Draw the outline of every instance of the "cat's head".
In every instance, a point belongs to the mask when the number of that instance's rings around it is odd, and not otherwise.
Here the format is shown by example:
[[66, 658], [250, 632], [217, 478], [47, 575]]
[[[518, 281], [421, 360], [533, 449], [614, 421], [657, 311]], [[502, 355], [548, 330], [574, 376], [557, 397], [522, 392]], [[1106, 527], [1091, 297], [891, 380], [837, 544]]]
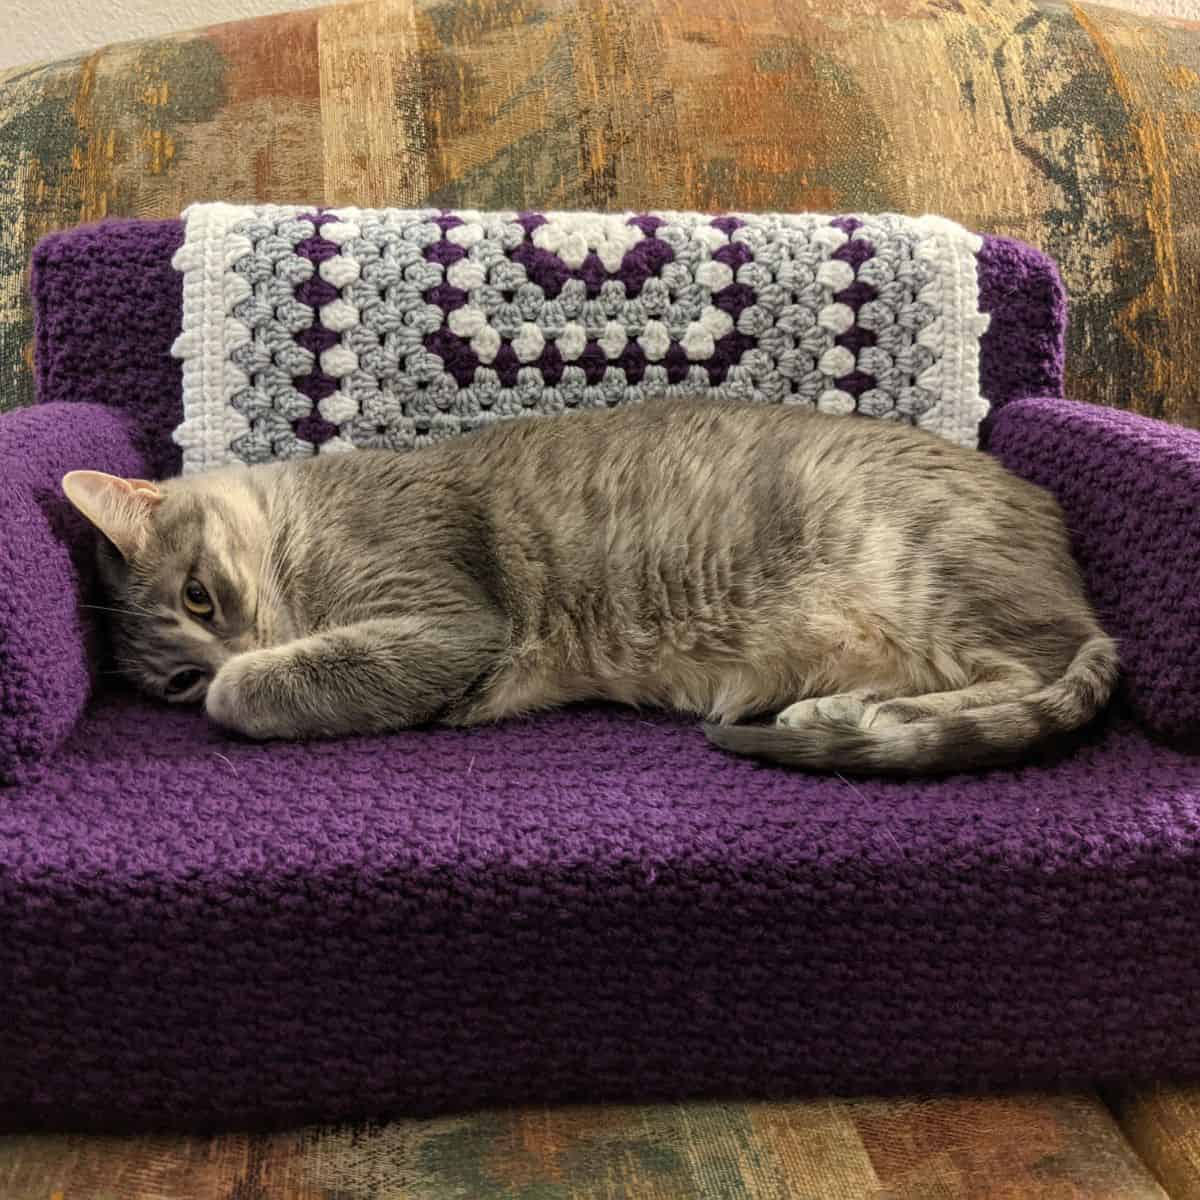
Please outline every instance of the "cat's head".
[[104, 611], [117, 667], [144, 691], [172, 702], [198, 702], [219, 668], [234, 654], [274, 643], [280, 621], [272, 597], [276, 590], [264, 585], [263, 567], [271, 535], [264, 492], [252, 483], [244, 467], [156, 484], [142, 479], [124, 479], [93, 471], [72, 471], [63, 478], [63, 489], [70, 502], [99, 530], [99, 568], [105, 592]]

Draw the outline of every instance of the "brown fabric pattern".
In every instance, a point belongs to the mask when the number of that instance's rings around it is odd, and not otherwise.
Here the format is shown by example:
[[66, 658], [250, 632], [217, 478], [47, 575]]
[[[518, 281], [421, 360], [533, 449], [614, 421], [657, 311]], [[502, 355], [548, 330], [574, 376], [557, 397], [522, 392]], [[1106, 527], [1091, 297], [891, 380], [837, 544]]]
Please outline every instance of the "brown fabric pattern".
[[1200, 1200], [1200, 1087], [1155, 1085], [1139, 1089], [1117, 1090], [1105, 1096], [1128, 1142], [1161, 1182], [1173, 1200]]
[[0, 1139], [0, 1194], [10, 1200], [282, 1200], [437, 1200], [460, 1196], [475, 1200], [708, 1200], [1162, 1200], [1167, 1195], [1132, 1151], [1097, 1096], [1086, 1094], [977, 1098], [534, 1108], [368, 1126], [305, 1129], [287, 1133], [204, 1138], [12, 1137]]
[[1200, 425], [1200, 242], [1191, 235], [1200, 177], [1200, 25], [1051, 0], [864, 0], [851, 11], [836, 3], [777, 4], [748, 0], [682, 6], [671, 0], [393, 0], [279, 15], [0, 74], [0, 408], [31, 401], [30, 318], [24, 273], [32, 245], [44, 232], [109, 215], [169, 216], [200, 199], [479, 207], [936, 211], [981, 231], [1014, 235], [1048, 251], [1060, 261], [1073, 303], [1068, 365], [1071, 395]]

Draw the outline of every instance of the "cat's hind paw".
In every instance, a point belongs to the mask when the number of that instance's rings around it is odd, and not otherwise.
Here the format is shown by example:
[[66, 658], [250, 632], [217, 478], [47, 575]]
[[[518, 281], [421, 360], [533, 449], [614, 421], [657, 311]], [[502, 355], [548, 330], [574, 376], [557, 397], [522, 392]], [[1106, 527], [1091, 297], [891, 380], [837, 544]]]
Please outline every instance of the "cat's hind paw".
[[818, 721], [824, 721], [851, 725], [856, 727], [862, 725], [866, 704], [854, 694], [839, 694], [831, 696], [815, 698], [798, 701], [779, 713], [776, 718], [776, 725], [791, 728], [803, 727]]

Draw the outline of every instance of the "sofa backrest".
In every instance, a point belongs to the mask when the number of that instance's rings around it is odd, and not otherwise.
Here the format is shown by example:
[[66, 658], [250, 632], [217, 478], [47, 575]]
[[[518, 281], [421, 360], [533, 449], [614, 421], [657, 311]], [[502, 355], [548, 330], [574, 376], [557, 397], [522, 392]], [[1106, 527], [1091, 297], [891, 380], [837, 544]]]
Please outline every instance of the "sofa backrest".
[[[183, 238], [181, 221], [110, 220], [48, 236], [34, 250], [32, 288], [36, 329], [36, 378], [40, 402], [86, 402], [113, 405], [131, 413], [139, 430], [139, 446], [157, 475], [170, 475], [179, 469], [179, 451], [170, 436], [182, 419], [182, 364], [169, 351], [181, 328], [182, 277], [170, 263]], [[981, 345], [980, 388], [996, 410], [1016, 397], [1062, 395], [1065, 297], [1055, 264], [1041, 252], [1011, 239], [987, 236], [977, 256], [981, 308], [991, 319]]]

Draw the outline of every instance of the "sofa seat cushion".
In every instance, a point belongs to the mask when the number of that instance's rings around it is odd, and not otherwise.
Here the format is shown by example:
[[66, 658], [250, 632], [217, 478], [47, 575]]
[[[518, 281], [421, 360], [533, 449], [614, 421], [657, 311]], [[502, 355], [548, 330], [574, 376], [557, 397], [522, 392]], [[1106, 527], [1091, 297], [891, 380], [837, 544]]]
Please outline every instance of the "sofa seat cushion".
[[1114, 718], [1036, 766], [930, 781], [855, 781], [796, 773], [720, 755], [688, 720], [615, 708], [581, 708], [469, 731], [434, 730], [326, 743], [258, 745], [224, 738], [197, 712], [162, 709], [125, 693], [101, 696], [59, 753], [4, 791], [0, 820], [0, 1114], [12, 1122], [198, 1126], [561, 1099], [981, 1086], [1200, 1070], [1193, 1002], [1200, 991], [1200, 947], [1191, 918], [1200, 903], [1200, 764]]

